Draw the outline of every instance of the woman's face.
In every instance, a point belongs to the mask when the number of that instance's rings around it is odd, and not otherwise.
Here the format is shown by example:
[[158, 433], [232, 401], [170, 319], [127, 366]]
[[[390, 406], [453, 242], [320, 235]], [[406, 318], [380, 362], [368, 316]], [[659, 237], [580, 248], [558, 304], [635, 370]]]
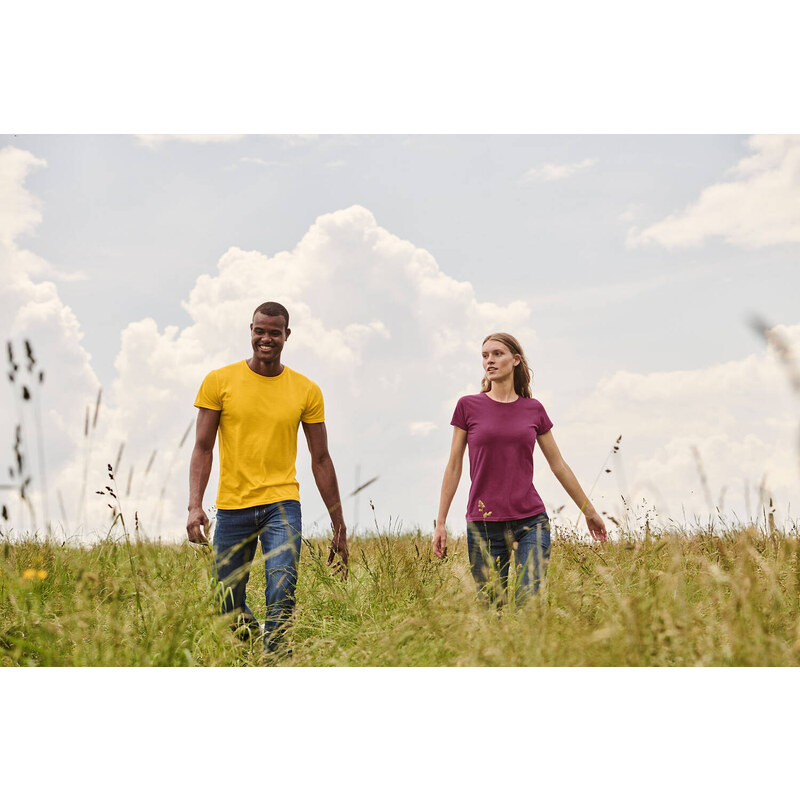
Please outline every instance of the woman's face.
[[482, 355], [484, 369], [486, 377], [489, 381], [501, 381], [513, 375], [514, 368], [520, 361], [519, 355], [513, 355], [507, 346], [499, 341], [490, 339], [483, 344]]

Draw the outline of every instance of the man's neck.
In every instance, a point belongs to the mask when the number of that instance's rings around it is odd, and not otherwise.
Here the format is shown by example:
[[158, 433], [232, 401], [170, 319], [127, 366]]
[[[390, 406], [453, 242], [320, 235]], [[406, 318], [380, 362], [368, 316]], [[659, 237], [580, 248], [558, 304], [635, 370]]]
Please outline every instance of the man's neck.
[[277, 377], [283, 372], [284, 366], [279, 362], [261, 362], [252, 357], [246, 360], [246, 363], [250, 370], [257, 374], [266, 377]]

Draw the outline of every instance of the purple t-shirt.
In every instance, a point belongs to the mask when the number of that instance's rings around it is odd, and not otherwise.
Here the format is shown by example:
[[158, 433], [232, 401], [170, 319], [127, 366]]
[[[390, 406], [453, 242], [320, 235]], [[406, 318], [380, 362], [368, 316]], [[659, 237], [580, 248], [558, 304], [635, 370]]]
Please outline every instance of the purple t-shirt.
[[485, 393], [461, 397], [458, 401], [450, 424], [467, 431], [470, 467], [471, 486], [466, 517], [468, 521], [501, 521], [527, 518], [545, 511], [544, 504], [533, 485], [533, 452], [537, 436], [548, 432], [553, 426], [542, 404], [535, 399], [519, 397], [512, 403], [501, 403], [493, 400]]

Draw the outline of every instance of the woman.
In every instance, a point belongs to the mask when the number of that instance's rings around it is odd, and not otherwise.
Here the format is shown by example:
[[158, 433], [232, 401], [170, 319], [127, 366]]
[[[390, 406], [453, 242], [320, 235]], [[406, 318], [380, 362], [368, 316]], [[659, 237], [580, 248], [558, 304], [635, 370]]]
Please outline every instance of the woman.
[[[465, 448], [469, 445], [471, 487], [467, 512], [468, 551], [471, 570], [480, 591], [502, 603], [507, 587], [511, 551], [515, 550], [516, 566], [524, 569], [515, 595], [519, 603], [537, 591], [546, 570], [550, 547], [550, 527], [544, 505], [533, 484], [533, 450], [537, 441], [553, 473], [584, 514], [594, 540], [606, 541], [606, 526], [561, 455], [551, 431], [552, 424], [541, 403], [531, 397], [531, 373], [519, 342], [508, 333], [493, 333], [484, 340], [482, 353], [484, 373], [480, 394], [460, 397], [452, 418], [453, 436], [450, 455], [442, 484], [440, 504], [433, 540], [434, 555], [443, 558], [446, 548], [446, 518], [460, 479]], [[494, 567], [498, 567], [499, 589], [489, 581]]]

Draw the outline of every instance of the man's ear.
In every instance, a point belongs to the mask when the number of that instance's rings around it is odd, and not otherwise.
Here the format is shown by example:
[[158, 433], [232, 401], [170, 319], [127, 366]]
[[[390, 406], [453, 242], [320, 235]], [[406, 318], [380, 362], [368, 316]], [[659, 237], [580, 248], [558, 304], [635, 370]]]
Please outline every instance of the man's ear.
[[286, 333], [285, 337], [288, 341], [288, 339], [291, 333], [291, 329], [289, 329], [288, 327], [285, 329]]

